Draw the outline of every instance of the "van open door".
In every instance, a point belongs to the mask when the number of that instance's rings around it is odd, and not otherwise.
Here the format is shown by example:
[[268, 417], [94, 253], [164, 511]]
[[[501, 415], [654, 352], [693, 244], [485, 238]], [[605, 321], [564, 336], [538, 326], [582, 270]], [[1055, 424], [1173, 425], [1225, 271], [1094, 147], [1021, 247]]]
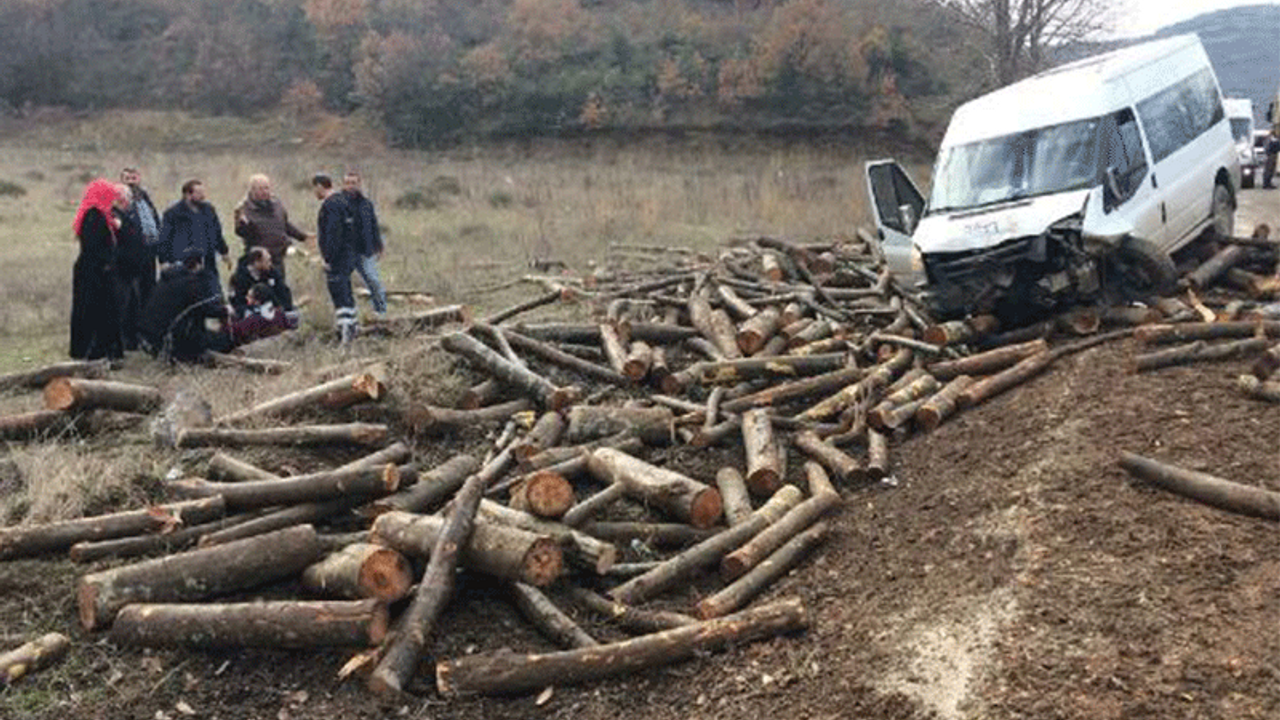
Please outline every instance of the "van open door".
[[891, 159], [866, 162], [865, 168], [869, 198], [882, 248], [891, 273], [900, 278], [905, 286], [912, 287], [925, 279], [922, 272], [912, 270], [912, 243], [911, 236], [924, 211], [925, 199], [901, 166]]

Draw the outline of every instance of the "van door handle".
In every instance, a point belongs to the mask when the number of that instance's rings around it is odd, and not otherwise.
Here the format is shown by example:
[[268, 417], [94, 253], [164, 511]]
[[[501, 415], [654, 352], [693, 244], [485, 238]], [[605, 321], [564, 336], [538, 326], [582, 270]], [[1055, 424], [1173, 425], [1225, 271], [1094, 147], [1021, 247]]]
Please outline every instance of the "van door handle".
[[1162, 224], [1167, 223], [1166, 206], [1162, 201], [1161, 206], [1161, 210]]
[[1158, 184], [1157, 181], [1156, 176], [1153, 172], [1151, 176], [1152, 187], [1154, 188], [1158, 188]]

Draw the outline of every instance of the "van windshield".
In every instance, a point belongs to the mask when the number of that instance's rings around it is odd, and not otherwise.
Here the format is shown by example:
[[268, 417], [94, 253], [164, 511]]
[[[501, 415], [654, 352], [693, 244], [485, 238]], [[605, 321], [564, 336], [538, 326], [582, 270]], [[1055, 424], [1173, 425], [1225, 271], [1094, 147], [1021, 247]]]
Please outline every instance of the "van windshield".
[[1237, 143], [1246, 142], [1250, 140], [1252, 122], [1247, 118], [1230, 118], [1230, 124], [1233, 137]]
[[947, 148], [940, 157], [929, 204], [929, 213], [955, 211], [1026, 198], [1091, 187], [1101, 182], [1101, 164], [1098, 157], [1099, 137], [1104, 118], [1093, 118], [1018, 133]]

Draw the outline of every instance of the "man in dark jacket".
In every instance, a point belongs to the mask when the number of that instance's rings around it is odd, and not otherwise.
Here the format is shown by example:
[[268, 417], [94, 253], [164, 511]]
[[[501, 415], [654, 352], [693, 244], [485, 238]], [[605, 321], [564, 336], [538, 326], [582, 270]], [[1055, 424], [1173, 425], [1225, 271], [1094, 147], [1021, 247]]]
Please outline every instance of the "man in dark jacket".
[[272, 194], [271, 180], [265, 175], [257, 174], [250, 178], [247, 198], [235, 208], [235, 233], [244, 239], [246, 250], [256, 247], [263, 247], [270, 253], [273, 264], [283, 278], [285, 272], [285, 254], [292, 238], [304, 242], [309, 236], [292, 224], [281, 201]]
[[335, 309], [335, 322], [340, 342], [346, 344], [355, 337], [357, 330], [357, 317], [350, 275], [355, 268], [358, 257], [355, 246], [351, 239], [348, 208], [343, 194], [336, 191], [329, 176], [320, 174], [313, 177], [312, 183], [316, 197], [322, 201], [318, 214], [318, 245], [325, 264], [326, 284]]
[[248, 297], [250, 289], [260, 283], [267, 287], [271, 294], [269, 298], [264, 299], [283, 311], [290, 311], [294, 309], [291, 292], [286, 283], [283, 275], [275, 265], [271, 254], [263, 247], [253, 247], [238, 261], [236, 270], [233, 274], [230, 283], [232, 291], [230, 302], [236, 319], [244, 317], [249, 304]]
[[370, 292], [375, 312], [385, 314], [387, 309], [385, 289], [380, 280], [378, 262], [384, 249], [374, 205], [363, 193], [361, 177], [358, 172], [348, 170], [343, 178], [343, 194], [347, 204], [353, 242], [357, 253], [355, 268]]
[[122, 266], [123, 271], [125, 322], [124, 329], [126, 349], [136, 349], [137, 336], [136, 319], [154, 287], [157, 276], [157, 255], [161, 222], [160, 215], [146, 190], [141, 184], [141, 174], [136, 168], [128, 167], [121, 170], [120, 179], [130, 189], [132, 200], [128, 214], [140, 230], [142, 245], [132, 258], [127, 259], [128, 267]]
[[164, 212], [161, 224], [159, 247], [159, 257], [162, 263], [171, 264], [178, 262], [186, 256], [188, 248], [195, 248], [203, 258], [207, 287], [214, 293], [221, 294], [221, 289], [215, 255], [221, 255], [229, 272], [231, 268], [228, 248], [223, 235], [219, 218], [213, 206], [206, 201], [203, 183], [198, 180], [190, 180], [182, 185], [182, 198]]
[[231, 346], [229, 332], [212, 332], [206, 328], [206, 319], [217, 319], [225, 325], [227, 318], [220, 292], [209, 294], [206, 274], [203, 270], [204, 256], [200, 248], [188, 247], [180, 263], [170, 265], [160, 274], [160, 279], [142, 313], [140, 328], [144, 347], [153, 355], [162, 355], [168, 359], [189, 362], [199, 360], [206, 350], [226, 351]]

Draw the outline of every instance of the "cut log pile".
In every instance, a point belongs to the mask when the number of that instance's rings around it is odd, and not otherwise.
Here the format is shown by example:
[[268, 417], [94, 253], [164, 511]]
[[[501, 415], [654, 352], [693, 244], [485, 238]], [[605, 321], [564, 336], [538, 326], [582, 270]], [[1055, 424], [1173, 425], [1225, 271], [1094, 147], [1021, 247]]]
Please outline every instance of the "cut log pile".
[[[390, 697], [422, 684], [420, 661], [435, 658], [435, 685], [442, 695], [519, 692], [591, 680], [678, 660], [717, 647], [804, 629], [810, 620], [800, 600], [750, 604], [832, 536], [827, 518], [850, 492], [893, 478], [893, 448], [1049, 370], [1057, 360], [1103, 342], [1135, 336], [1142, 345], [1182, 345], [1134, 357], [1133, 370], [1257, 355], [1254, 372], [1239, 382], [1253, 396], [1280, 400], [1272, 375], [1280, 365], [1280, 323], [1239, 315], [1236, 322], [1200, 322], [1204, 298], [1073, 312], [1031, 327], [1003, 329], [993, 316], [934, 323], [911, 291], [896, 284], [874, 242], [804, 243], [760, 236], [731, 242], [717, 257], [635, 245], [572, 288], [568, 278], [549, 284], [547, 294], [474, 323], [458, 307], [415, 315], [398, 333], [469, 322], [438, 340], [474, 378], [456, 408], [398, 393], [395, 373], [383, 365], [367, 367], [173, 433], [174, 448], [270, 446], [368, 453], [349, 463], [299, 472], [254, 465], [219, 450], [194, 476], [165, 482], [173, 502], [152, 508], [54, 524], [0, 529], [0, 559], [67, 553], [74, 561], [99, 563], [76, 590], [82, 626], [128, 646], [362, 648], [350, 666], [367, 669], [370, 690]], [[11, 377], [6, 388], [42, 383], [48, 411], [0, 417], [0, 439], [26, 439], [61, 432], [92, 411], [150, 413], [163, 403], [157, 389], [107, 380], [99, 366], [65, 366]], [[460, 658], [434, 657], [433, 638], [460, 571], [494, 579], [494, 602], [509, 603], [561, 652], [537, 654], [486, 651]], [[1240, 274], [1267, 250], [1242, 244], [1187, 285], [1212, 294], [1215, 281], [1266, 286]], [[525, 322], [520, 316], [538, 307], [585, 298], [594, 314], [589, 323]], [[290, 585], [298, 597], [233, 603], [231, 597], [266, 585]], [[414, 448], [447, 445], [456, 452], [428, 464]], [[498, 430], [479, 446], [475, 428]], [[353, 422], [377, 415], [384, 423]]]

